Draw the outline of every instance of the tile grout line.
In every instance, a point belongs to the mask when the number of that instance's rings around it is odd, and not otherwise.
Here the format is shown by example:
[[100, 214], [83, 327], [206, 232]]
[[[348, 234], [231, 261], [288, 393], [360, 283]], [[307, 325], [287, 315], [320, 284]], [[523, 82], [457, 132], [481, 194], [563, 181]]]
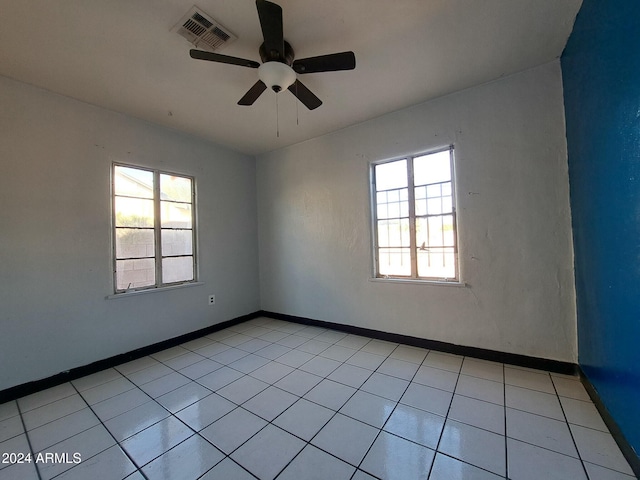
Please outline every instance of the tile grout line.
[[439, 450], [439, 448], [446, 426], [447, 420], [449, 419], [449, 415], [451, 407], [455, 394], [462, 370], [463, 365], [464, 361], [467, 357], [463, 357], [462, 364], [461, 362], [453, 392], [445, 418], [445, 423], [444, 421], [443, 427], [438, 439], [435, 450], [436, 454], [434, 456], [434, 460], [429, 470], [427, 478], [431, 476], [435, 462], [435, 458]]
[[[395, 411], [397, 407], [400, 403], [400, 401], [408, 389], [416, 375], [420, 367], [429, 354], [427, 353], [416, 371], [412, 376], [407, 385], [403, 391], [391, 412], [383, 424], [379, 429], [374, 439], [363, 456], [362, 459], [356, 467], [356, 470], [352, 476], [352, 479], [359, 470], [365, 472], [360, 468], [365, 459], [373, 446], [383, 431], [384, 427], [387, 423]], [[398, 347], [399, 345], [394, 348], [394, 349], [390, 354], [386, 356], [384, 361], [376, 368], [368, 378], [370, 378], [373, 373], [376, 373], [380, 367], [390, 356]], [[433, 457], [432, 465], [435, 460], [435, 452]], [[367, 472], [366, 473], [375, 477], [376, 476]], [[360, 391], [360, 387], [356, 391]], [[397, 438], [402, 438], [401, 436]], [[396, 378], [398, 377], [393, 377]], [[370, 392], [365, 392], [368, 393]], [[380, 397], [383, 398], [385, 397]], [[353, 419], [356, 420], [358, 419]], [[361, 422], [364, 423], [366, 422]], [[427, 448], [429, 447], [424, 447]]]
[[[377, 440], [383, 431], [384, 427], [388, 422], [400, 403], [400, 401], [408, 389], [411, 385], [420, 368], [428, 356], [431, 350], [429, 350], [416, 370], [409, 381], [402, 394], [399, 398], [391, 412], [379, 430], [373, 441], [365, 453], [362, 459], [356, 468], [356, 471], [361, 470], [360, 467], [364, 461], [374, 444]], [[429, 473], [430, 473], [432, 467], [437, 453], [435, 449], [433, 459], [430, 466]], [[391, 358], [390, 356], [399, 346], [398, 344], [394, 349], [385, 359]], [[384, 360], [376, 369], [373, 373], [377, 372], [377, 371], [384, 362]], [[429, 448], [419, 444], [417, 444], [425, 448]], [[444, 429], [444, 421], [443, 423], [443, 431]], [[356, 390], [359, 391], [360, 389]], [[445, 420], [446, 423], [446, 417]]]
[[[61, 443], [84, 433], [99, 425], [97, 424], [92, 426], [91, 426], [84, 429], [51, 445], [44, 447], [46, 449], [54, 447], [60, 443]], [[85, 408], [89, 408], [88, 403], [87, 406], [75, 412], [70, 413], [62, 416], [57, 419], [51, 421], [39, 426], [30, 430], [32, 431], [50, 424], [54, 422], [68, 417], [85, 409]], [[75, 467], [75, 465], [68, 469], [63, 472], [56, 474], [54, 478], [59, 476]], [[92, 458], [101, 453], [105, 451], [105, 449], [88, 458]], [[42, 406], [44, 407], [55, 402], [51, 402], [48, 404]], [[86, 404], [86, 400], [80, 396], [80, 397]], [[37, 409], [33, 409], [24, 413], [27, 413]], [[74, 394], [63, 398], [64, 399], [68, 398]], [[25, 427], [25, 433], [29, 433], [28, 432]], [[36, 453], [41, 453], [44, 451], [42, 450]], [[30, 449], [31, 445], [29, 441]]]
[[[243, 446], [253, 438], [260, 432], [266, 428], [267, 426], [271, 425], [276, 428], [282, 430], [288, 434], [294, 436], [294, 437], [299, 439], [305, 443], [305, 445], [287, 464], [279, 471], [274, 479], [276, 478], [294, 461], [306, 446], [311, 445], [311, 444], [311, 440], [308, 441], [289, 431], [284, 429], [273, 423], [273, 422], [287, 411], [296, 403], [300, 400], [303, 399], [309, 402], [314, 404], [328, 409], [328, 407], [326, 407], [310, 400], [299, 397], [298, 398], [293, 404], [288, 407], [282, 412], [276, 416], [273, 420], [269, 421], [264, 418], [245, 408], [241, 406], [253, 398], [252, 396], [251, 398], [236, 407], [236, 408], [240, 408], [245, 411], [251, 414], [256, 416], [261, 419], [267, 422], [267, 424], [262, 427], [262, 428], [252, 435], [238, 446], [229, 454], [227, 456], [231, 459], [231, 455]], [[324, 424], [320, 429], [319, 431], [332, 419], [333, 419], [338, 412], [331, 409], [328, 410], [332, 410], [333, 413], [329, 419]], [[320, 448], [315, 446], [316, 445], [312, 445], [313, 446], [330, 455], [340, 460], [339, 458], [329, 452], [327, 452]], [[273, 384], [269, 385], [272, 386], [286, 392], [286, 391], [281, 389]], [[222, 417], [219, 418], [223, 418], [231, 413], [232, 412], [229, 412]], [[258, 394], [254, 395], [254, 397], [258, 395], [260, 392]], [[311, 438], [314, 439], [315, 435]], [[298, 395], [292, 394], [293, 395], [297, 396]], [[326, 377], [322, 379], [326, 379]], [[292, 392], [288, 392], [286, 393], [290, 393]], [[234, 410], [231, 411], [235, 411], [235, 408]], [[217, 421], [221, 419], [216, 420]]]
[[[274, 424], [273, 421], [280, 417], [283, 414], [288, 410], [290, 409], [293, 404], [285, 409], [284, 411], [277, 415], [274, 419], [270, 421], [265, 419], [241, 406], [242, 405], [261, 393], [265, 390], [267, 389], [265, 388], [248, 399], [246, 400], [241, 404], [236, 404], [236, 407], [232, 411], [227, 413], [221, 417], [210, 424], [209, 426], [228, 415], [232, 412], [236, 410], [237, 407], [238, 408], [242, 408], [243, 410], [256, 416], [267, 422], [267, 424], [265, 425], [259, 430], [250, 437], [243, 442], [233, 450], [229, 455], [224, 452], [221, 453], [225, 454], [225, 458], [230, 458], [230, 460], [237, 464], [242, 468], [247, 471], [251, 474], [254, 475], [250, 472], [243, 466], [231, 458], [231, 454], [232, 454], [239, 449], [253, 438], [260, 432], [265, 429], [268, 425], [272, 425], [274, 427], [284, 431], [285, 432], [301, 440], [305, 443], [305, 446], [277, 473], [276, 477], [278, 476], [294, 461], [306, 446], [311, 444], [311, 440], [308, 441], [288, 431], [283, 429], [277, 425]], [[307, 372], [303, 370], [299, 370], [299, 367], [303, 365], [315, 358], [319, 356], [319, 354], [314, 354], [314, 357], [301, 365], [297, 367], [292, 367], [288, 365], [280, 363], [282, 365], [288, 366], [292, 368], [293, 368], [293, 371], [288, 374], [284, 376], [286, 376], [290, 374], [294, 371], [301, 371], [305, 373], [309, 373], [309, 374], [319, 376], [317, 377], [322, 378], [319, 383], [326, 379], [328, 379], [328, 376], [322, 377], [318, 375]], [[303, 399], [303, 396], [299, 396], [297, 395], [280, 388], [275, 385], [277, 381], [274, 383], [270, 383], [269, 386], [272, 386], [277, 389], [296, 396], [298, 398], [294, 403], [294, 404], [301, 399]], [[325, 423], [320, 429], [320, 430], [326, 426], [326, 425], [338, 412], [332, 410], [333, 414]], [[251, 376], [250, 373], [252, 372], [249, 373], [239, 372], [246, 376], [250, 376], [251, 378], [256, 380], [261, 381], [261, 380]], [[317, 405], [327, 408], [317, 403], [307, 399], [304, 400], [306, 400]], [[326, 453], [333, 456], [339, 460], [342, 460], [337, 457], [336, 456], [328, 452], [324, 452]], [[233, 402], [225, 397], [219, 394], [216, 395], [218, 395], [235, 404], [235, 402]], [[349, 399], [359, 390], [357, 389], [356, 389], [353, 394], [349, 397]], [[237, 379], [227, 384], [228, 386], [229, 385], [239, 379]], [[272, 345], [278, 343], [276, 342], [271, 342]], [[313, 445], [316, 448], [318, 448], [322, 451], [325, 451], [321, 449], [320, 448]], [[271, 361], [275, 361], [275, 359], [268, 359]], [[315, 386], [308, 390], [311, 391], [314, 387], [315, 389]], [[214, 447], [220, 450], [219, 448], [214, 445]], [[229, 365], [224, 365], [226, 366], [233, 369], [234, 368], [227, 366]], [[323, 332], [317, 335], [318, 336], [325, 332]], [[329, 374], [333, 373], [334, 369]], [[263, 347], [267, 349], [268, 346]], [[312, 338], [308, 339], [312, 341]], [[222, 387], [220, 388], [224, 388], [226, 385]], [[214, 390], [212, 393], [216, 393]], [[277, 330], [271, 330], [274, 331], [279, 331]], [[238, 348], [236, 347], [230, 347], [233, 348]], [[334, 345], [335, 343], [334, 344], [330, 344], [330, 345]], [[255, 337], [253, 338], [257, 338], [259, 337]], [[310, 352], [306, 352], [304, 353], [308, 353]], [[327, 357], [323, 357], [321, 358], [325, 358]], [[207, 441], [209, 440], [204, 439]], [[214, 467], [211, 468], [215, 468], [215, 465]], [[290, 349], [293, 350], [293, 348]], [[253, 370], [254, 371], [258, 369]], [[305, 396], [307, 392], [306, 391]], [[198, 432], [195, 433], [198, 434]], [[286, 347], [289, 348], [291, 347]], [[264, 358], [266, 357], [261, 357]], [[260, 368], [262, 367], [257, 367]], [[338, 368], [337, 366], [336, 369]], [[239, 377], [242, 378], [244, 377]], [[279, 378], [278, 381], [280, 380]], [[266, 383], [268, 382], [263, 382]], [[338, 383], [340, 382], [335, 382]]]
[[549, 375], [552, 384], [562, 412], [564, 417], [567, 428], [568, 429], [579, 459], [582, 467], [585, 474], [586, 479], [590, 479], [590, 477], [579, 449], [572, 431], [570, 427], [570, 424], [565, 412], [565, 410], [556, 387], [555, 383], [550, 375]]
[[[134, 383], [136, 388], [141, 391], [146, 395], [154, 402], [169, 413], [169, 418], [172, 417], [183, 424], [193, 432], [195, 433], [172, 447], [168, 450], [162, 453], [145, 464], [146, 465], [159, 458], [180, 445], [186, 441], [194, 436], [201, 438], [206, 442], [210, 444], [224, 455], [224, 458], [219, 462], [214, 465], [208, 470], [198, 477], [199, 478], [205, 475], [212, 470], [220, 463], [224, 460], [228, 458], [236, 464], [241, 468], [246, 471], [251, 475], [257, 478], [243, 466], [233, 460], [230, 455], [221, 450], [211, 442], [200, 434], [199, 432], [203, 430], [217, 421], [224, 417], [228, 415], [232, 412], [236, 410], [236, 408], [240, 408], [240, 405], [236, 404], [232, 401], [210, 389], [210, 388], [197, 382], [197, 379], [192, 379], [188, 377], [179, 371], [160, 360], [153, 358], [158, 362], [163, 365], [173, 370], [174, 373], [178, 373], [186, 378], [191, 382], [195, 383], [210, 391], [209, 394], [193, 403], [188, 405], [174, 413], [172, 412], [166, 407], [159, 402], [158, 402], [156, 398], [152, 397], [150, 394], [145, 391], [138, 385]], [[196, 403], [209, 397], [214, 394], [215, 394], [221, 398], [230, 402], [237, 406], [229, 412], [228, 412], [221, 417], [212, 422], [198, 431], [194, 430], [191, 426], [187, 424], [179, 418], [176, 414], [177, 413], [190, 407]], [[164, 420], [164, 418], [147, 427], [134, 434], [130, 438], [147, 429], [155, 425]], [[203, 357], [203, 359], [213, 360], [209, 357], [204, 356], [194, 351], [187, 349], [191, 352]], [[180, 388], [185, 385], [183, 385], [158, 396], [158, 398], [162, 396], [172, 392]], [[151, 382], [165, 377], [169, 374], [163, 376], [141, 385], [144, 385]], [[219, 388], [223, 388], [237, 380], [244, 377], [241, 377]], [[251, 438], [264, 429], [267, 425], [254, 434]], [[144, 475], [145, 479], [147, 479], [146, 474], [145, 476], [140, 467], [139, 469], [140, 473]], [[127, 376], [119, 372], [132, 383], [133, 383]], [[222, 343], [222, 342], [212, 339], [214, 343]], [[243, 373], [243, 375], [249, 375], [241, 372], [232, 368], [234, 371], [238, 371], [239, 373]], [[228, 367], [228, 364], [220, 364], [224, 367]], [[238, 348], [225, 344], [223, 344], [232, 348]], [[250, 439], [248, 439], [242, 444], [246, 443]], [[255, 396], [262, 392], [262, 391], [256, 394]], [[121, 442], [118, 442], [119, 447]], [[215, 371], [209, 373], [215, 372], [217, 370], [213, 370]], [[150, 366], [146, 368], [151, 368]], [[138, 371], [145, 370], [142, 369]], [[122, 413], [127, 413], [126, 411]], [[204, 376], [209, 375], [205, 374]], [[210, 338], [206, 336], [206, 334], [205, 337]], [[201, 338], [203, 337], [198, 337]], [[239, 448], [241, 447], [236, 447]]]
[[502, 366], [503, 386], [503, 400], [504, 430], [505, 454], [505, 478], [508, 479], [509, 477], [509, 468], [508, 453], [509, 455], [508, 446], [507, 423], [506, 413], [507, 414], [506, 389], [506, 377], [505, 366], [503, 362]]
[[[337, 459], [346, 463], [349, 465], [352, 465], [329, 452], [327, 452], [323, 449], [315, 445], [312, 445], [311, 442], [326, 425], [335, 417], [336, 417], [341, 407], [337, 410], [330, 409], [333, 413], [331, 416], [316, 433], [312, 436], [310, 440], [306, 441], [307, 440], [301, 439], [305, 442], [305, 446], [286, 464], [277, 474], [274, 478], [274, 480], [276, 480], [278, 476], [280, 476], [285, 469], [297, 458], [306, 447], [310, 445], [332, 456]], [[337, 367], [334, 369], [317, 384], [316, 385], [316, 386], [320, 383], [325, 380], [334, 381], [327, 378], [331, 374], [340, 367]], [[283, 414], [290, 408], [294, 405], [293, 404], [290, 406], [274, 418], [269, 424], [272, 424], [273, 420], [275, 420], [281, 416]], [[349, 397], [343, 404], [343, 406], [359, 391], [358, 387]], [[305, 399], [306, 400], [317, 405], [319, 405], [325, 408], [329, 408], [325, 406], [312, 401], [313, 400]], [[282, 429], [284, 431], [290, 434], [295, 436], [297, 438], [301, 438], [296, 435], [291, 433], [286, 430]], [[317, 353], [319, 354], [315, 354], [314, 358], [318, 357], [321, 352]], [[309, 374], [311, 372], [306, 372], [303, 370], [299, 370]], [[314, 385], [307, 393], [312, 390], [315, 386]], [[273, 425], [274, 427], [279, 428], [281, 428], [274, 424]], [[303, 399], [303, 397], [299, 397], [299, 399]], [[338, 382], [335, 382], [341, 385], [343, 385]], [[344, 361], [340, 363], [344, 364]], [[294, 369], [298, 371], [298, 368]], [[296, 400], [295, 404], [299, 400]], [[358, 468], [356, 466], [356, 472]], [[313, 360], [314, 359], [310, 359], [309, 361]], [[323, 357], [321, 358], [325, 358], [327, 357]], [[335, 345], [335, 342], [334, 344], [331, 345]], [[276, 385], [271, 384], [274, 386]], [[307, 363], [306, 361], [305, 364]], [[372, 374], [374, 373], [373, 371]]]
[[[201, 475], [202, 476], [206, 474], [210, 470], [214, 468], [221, 462], [225, 459], [229, 458], [233, 461], [230, 457], [230, 455], [228, 455], [210, 442], [209, 440], [200, 435], [199, 431], [194, 430], [191, 426], [187, 424], [181, 419], [158, 401], [148, 393], [140, 388], [140, 387], [123, 374], [119, 372], [125, 378], [134, 385], [137, 389], [150, 398], [150, 401], [145, 403], [153, 402], [158, 405], [166, 411], [169, 415], [169, 416], [154, 423], [146, 427], [123, 440], [123, 442], [129, 438], [131, 438], [136, 435], [156, 425], [167, 418], [172, 417], [183, 424], [194, 433], [177, 444], [173, 446], [168, 450], [155, 457], [145, 464], [146, 465], [154, 461], [158, 458], [172, 450], [194, 436], [197, 436], [201, 438], [205, 441], [210, 444], [224, 455], [224, 459], [214, 465], [208, 470]], [[209, 388], [199, 384], [198, 385], [202, 386], [208, 390], [210, 390], [209, 394], [193, 403], [184, 407], [176, 412], [177, 413], [193, 405], [199, 401], [203, 400], [216, 393], [216, 392], [209, 389]], [[113, 436], [106, 426], [104, 427], [116, 441], [117, 444], [123, 451], [133, 462], [137, 468], [137, 463], [133, 461], [133, 458], [131, 458], [124, 448], [122, 448], [121, 442], [116, 439]], [[136, 469], [142, 474], [144, 478], [148, 480], [148, 478], [143, 471], [141, 466]], [[171, 367], [156, 359], [160, 363], [174, 370], [175, 373], [181, 373]], [[188, 378], [191, 382], [198, 383], [194, 381], [196, 380], [191, 379], [185, 375], [181, 374], [186, 378]], [[217, 395], [226, 400], [232, 403], [234, 403], [227, 399], [221, 395], [217, 394]], [[170, 393], [182, 387], [178, 387], [170, 391], [165, 393]], [[212, 424], [219, 419], [218, 419], [210, 424], [200, 429], [200, 431]], [[237, 464], [242, 468], [248, 472], [241, 464]], [[232, 412], [228, 412], [228, 413], [219, 418], [222, 418]], [[120, 415], [126, 414], [128, 412], [124, 412]], [[158, 378], [163, 378], [167, 375], [163, 376]], [[240, 406], [238, 405], [235, 407], [237, 408]], [[150, 381], [145, 383], [151, 383]], [[139, 371], [144, 370], [143, 368]], [[158, 380], [156, 379], [151, 381]], [[236, 409], [234, 408], [232, 411]]]
[[[588, 426], [577, 424], [571, 424], [568, 420], [564, 412], [564, 408], [560, 399], [564, 398], [581, 402], [589, 405], [591, 402], [577, 398], [569, 397], [560, 395], [555, 388], [555, 384], [553, 380], [554, 375], [550, 375], [553, 383], [555, 393], [549, 393], [541, 390], [505, 383], [505, 391], [507, 386], [513, 387], [553, 396], [553, 398], [557, 399], [563, 414], [563, 420], [539, 413], [511, 406], [506, 406], [506, 390], [505, 393], [505, 411], [508, 409], [554, 421], [563, 423], [568, 426], [575, 425], [588, 430], [601, 433], [610, 433], [599, 429]], [[522, 443], [566, 457], [579, 460], [582, 464], [586, 462], [580, 456], [576, 457], [553, 449], [546, 446], [539, 445], [526, 440], [509, 437], [520, 443]], [[570, 428], [568, 428], [577, 451], [579, 453], [573, 434]], [[619, 471], [601, 465], [597, 465], [603, 468], [607, 468], [615, 472]]]
[[[113, 439], [119, 448], [133, 464], [138, 472], [142, 475], [145, 480], [149, 480], [145, 473], [143, 472], [141, 468], [137, 463], [121, 445], [121, 444], [106, 426], [100, 417], [96, 413], [93, 408], [86, 400], [81, 393], [73, 383], [69, 382], [76, 391], [79, 396], [83, 399], [93, 414], [99, 421], [100, 423]], [[111, 446], [104, 450], [105, 451], [114, 446]], [[129, 382], [134, 383], [126, 377]], [[136, 472], [132, 472], [131, 474], [127, 475], [127, 477], [132, 474]], [[94, 457], [99, 454], [102, 452], [94, 455]]]
[[[75, 390], [76, 392], [61, 398], [24, 412], [27, 413], [34, 411], [40, 408], [44, 408], [59, 401], [67, 399], [72, 396], [78, 394], [79, 398], [84, 401], [86, 406], [77, 411], [66, 414], [56, 419], [52, 420], [30, 430], [27, 429], [22, 417], [22, 413], [17, 401], [16, 401], [23, 425], [31, 451], [32, 451], [34, 456], [38, 453], [42, 453], [42, 451], [38, 452], [35, 452], [31, 444], [28, 432], [32, 431], [50, 424], [54, 422], [70, 416], [83, 410], [90, 407], [84, 398], [70, 382], [65, 382], [70, 384]], [[98, 425], [94, 425], [89, 427], [44, 448], [46, 449], [53, 447], [76, 436], [84, 433]], [[54, 478], [59, 476], [75, 467], [75, 465], [68, 469], [55, 475]], [[39, 478], [41, 478], [39, 470], [36, 463], [36, 468], [38, 472]], [[106, 449], [97, 453], [97, 455], [105, 451]], [[92, 455], [91, 459], [96, 455]]]
[[[272, 421], [267, 421], [267, 425], [266, 425], [236, 448], [230, 453], [232, 453], [236, 451], [253, 438], [261, 431], [265, 429], [268, 425], [271, 425], [286, 432], [286, 433], [291, 435], [301, 440], [305, 443], [305, 446], [286, 464], [277, 474], [275, 478], [282, 474], [282, 473], [300, 454], [308, 445], [310, 445], [331, 456], [335, 458], [340, 461], [344, 462], [349, 465], [353, 465], [348, 463], [331, 453], [326, 451], [323, 449], [315, 445], [311, 444], [311, 442], [320, 431], [339, 413], [339, 408], [338, 410], [334, 410], [327, 407], [311, 400], [307, 399], [305, 399], [307, 401], [316, 405], [320, 406], [324, 408], [327, 408], [333, 412], [331, 416], [316, 433], [308, 441], [300, 437], [299, 436], [288, 431], [283, 429], [277, 425], [272, 422], [282, 415], [293, 406], [293, 404], [286, 409], [275, 417]], [[328, 378], [329, 374], [330, 376], [335, 370], [340, 367], [337, 367], [334, 369], [327, 375], [323, 377], [319, 375], [313, 374], [304, 370], [300, 370], [299, 366], [300, 367], [307, 363], [315, 358], [320, 357], [322, 352], [320, 352], [316, 354], [313, 354], [315, 356], [297, 367], [291, 367], [295, 371], [299, 371], [313, 375], [315, 375], [322, 379], [313, 387], [306, 392], [305, 395], [314, 388], [320, 383], [325, 380], [333, 381]], [[359, 390], [360, 392], [360, 388], [355, 388], [352, 394], [347, 398], [343, 404], [343, 405], [347, 403]], [[251, 412], [245, 408], [242, 407], [242, 405], [238, 405], [237, 408], [243, 408], [243, 410], [247, 411], [255, 415], [253, 412]], [[304, 397], [305, 396], [300, 396], [293, 394], [294, 395], [298, 397], [298, 399], [294, 404], [298, 402], [300, 399], [304, 399]], [[273, 383], [269, 385], [274, 387], [286, 392], [286, 390], [284, 390], [278, 387]], [[320, 333], [314, 337], [309, 339], [310, 341], [325, 332], [321, 332], [323, 333]], [[255, 395], [243, 403], [243, 404], [250, 400], [252, 398], [256, 396], [262, 392], [260, 392]], [[378, 370], [376, 369], [380, 367], [379, 366], [375, 369], [377, 370], [372, 371], [368, 378], [374, 373]], [[356, 472], [354, 472], [354, 476], [357, 471], [358, 471], [358, 467], [356, 465]], [[329, 344], [332, 346], [336, 344], [338, 342], [333, 342], [335, 343]], [[222, 418], [232, 412], [229, 412], [220, 418]], [[258, 415], [256, 415], [260, 418], [266, 421], [267, 420], [263, 418]], [[350, 385], [345, 385], [351, 388], [354, 388]], [[290, 374], [294, 372], [293, 371], [286, 375], [285, 376], [285, 377]], [[339, 362], [344, 365], [346, 363], [344, 362]], [[290, 368], [290, 365], [282, 364], [281, 365], [289, 366]], [[339, 382], [334, 382], [343, 385], [345, 384], [343, 384]], [[278, 342], [272, 342], [272, 344], [276, 344]], [[295, 347], [290, 350], [298, 349]], [[228, 457], [231, 458], [231, 454], [229, 454]], [[359, 349], [355, 351], [358, 352], [362, 347]], [[307, 353], [311, 354], [310, 352], [304, 352]], [[390, 357], [386, 356], [385, 359]], [[270, 361], [275, 361], [275, 359], [274, 359]], [[244, 375], [249, 375], [250, 377], [250, 374], [246, 374]], [[351, 417], [346, 416], [350, 419]], [[360, 421], [356, 419], [355, 419], [353, 420]], [[301, 350], [299, 350], [303, 352], [305, 351]], [[322, 357], [323, 358], [328, 358], [326, 357]], [[288, 392], [286, 393], [290, 393], [292, 392]], [[380, 431], [382, 431], [381, 428]], [[326, 347], [329, 348], [331, 347]], [[343, 347], [346, 348], [348, 347]], [[332, 360], [334, 359], [329, 359]], [[276, 362], [279, 363], [281, 362]], [[254, 378], [256, 377], [251, 377]], [[380, 397], [383, 398], [385, 397]]]
[[[196, 480], [200, 480], [202, 478], [218, 466], [225, 460], [229, 460], [243, 470], [254, 479], [259, 480], [259, 478], [252, 473], [243, 466], [234, 460], [228, 455], [220, 450], [225, 456], [221, 461], [217, 463], [208, 470], [203, 473], [199, 476], [198, 476]], [[214, 448], [218, 448], [215, 445]]]
[[30, 451], [33, 459], [34, 457], [34, 462], [37, 475], [39, 480], [43, 480], [41, 474], [38, 464], [35, 460], [36, 453], [34, 451], [30, 438], [29, 433], [26, 427], [23, 416], [21, 408], [17, 399], [15, 401], [18, 412], [25, 435]]

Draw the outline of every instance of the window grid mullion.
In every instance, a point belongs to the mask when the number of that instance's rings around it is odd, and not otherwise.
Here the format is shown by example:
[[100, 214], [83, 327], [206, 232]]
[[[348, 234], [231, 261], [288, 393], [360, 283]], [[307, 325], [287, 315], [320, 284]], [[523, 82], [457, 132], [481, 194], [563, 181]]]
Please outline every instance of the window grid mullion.
[[411, 274], [411, 278], [417, 278], [418, 274], [417, 263], [417, 251], [416, 228], [415, 205], [414, 171], [413, 166], [413, 157], [408, 157], [407, 160], [408, 192], [409, 214], [410, 242]]
[[[380, 219], [378, 218], [377, 207], [378, 206], [377, 197], [377, 190], [376, 171], [374, 167], [372, 170], [372, 188], [374, 193], [372, 197], [372, 206], [374, 222], [374, 259], [375, 263], [374, 267], [376, 276], [380, 271], [380, 258], [379, 227]], [[386, 193], [385, 196], [386, 199]]]
[[162, 278], [162, 267], [161, 224], [161, 204], [160, 195], [161, 191], [160, 184], [160, 171], [154, 171], [154, 217], [155, 259], [155, 265], [156, 287], [160, 287], [163, 283]]
[[454, 250], [456, 253], [454, 256], [454, 269], [456, 278], [460, 278], [461, 276], [459, 269], [460, 265], [458, 251], [458, 244], [457, 222], [456, 199], [456, 183], [454, 177], [455, 173], [454, 168], [454, 157], [453, 146], [451, 146], [449, 152], [450, 160], [449, 164], [450, 168], [451, 190], [451, 197], [453, 225], [453, 234]]
[[113, 280], [114, 290], [117, 291], [117, 282], [118, 278], [117, 273], [117, 254], [116, 250], [117, 246], [117, 230], [116, 226], [117, 224], [116, 215], [116, 187], [115, 183], [116, 171], [116, 166], [117, 165], [113, 164], [111, 170], [111, 197], [112, 219], [112, 247], [113, 269]]
[[196, 220], [195, 201], [196, 187], [195, 182], [195, 178], [191, 178], [191, 196], [190, 200], [191, 208], [191, 221], [192, 255], [192, 259], [193, 281], [197, 280], [198, 271], [197, 262], [197, 251], [196, 228]]

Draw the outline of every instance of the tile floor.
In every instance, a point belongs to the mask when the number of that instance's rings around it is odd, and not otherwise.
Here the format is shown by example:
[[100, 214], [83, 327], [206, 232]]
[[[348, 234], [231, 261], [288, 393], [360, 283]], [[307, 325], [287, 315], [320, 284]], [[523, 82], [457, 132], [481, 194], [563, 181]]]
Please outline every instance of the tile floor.
[[456, 356], [268, 318], [258, 318], [184, 344], [14, 401], [0, 405], [0, 451], [7, 460], [10, 453], [30, 453], [38, 463], [0, 464], [0, 478], [5, 479], [240, 479], [430, 479], [633, 479], [630, 468], [577, 378]]

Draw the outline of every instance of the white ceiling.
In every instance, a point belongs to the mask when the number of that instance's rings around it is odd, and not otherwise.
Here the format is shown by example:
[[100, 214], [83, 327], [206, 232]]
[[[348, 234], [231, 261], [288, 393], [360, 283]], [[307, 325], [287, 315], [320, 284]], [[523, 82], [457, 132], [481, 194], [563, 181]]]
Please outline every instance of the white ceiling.
[[188, 52], [191, 44], [170, 29], [195, 4], [235, 34], [239, 40], [217, 52], [259, 61], [258, 48], [263, 40], [254, 0], [0, 0], [0, 74], [99, 106], [202, 137], [248, 154], [257, 154], [309, 139], [383, 114], [549, 62], [561, 55], [582, 0], [275, 0], [283, 7], [285, 37], [300, 58], [348, 50], [356, 52], [356, 70], [298, 76], [325, 104], [310, 112], [287, 91], [279, 94], [279, 138], [276, 134], [276, 94], [266, 90], [251, 108], [235, 104], [256, 81], [258, 70], [190, 59]]

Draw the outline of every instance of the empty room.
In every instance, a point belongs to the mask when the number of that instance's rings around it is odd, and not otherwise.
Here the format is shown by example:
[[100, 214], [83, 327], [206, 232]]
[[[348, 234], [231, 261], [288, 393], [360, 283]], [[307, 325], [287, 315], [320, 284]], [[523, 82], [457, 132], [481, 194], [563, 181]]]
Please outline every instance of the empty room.
[[0, 478], [4, 480], [96, 479], [247, 480], [495, 479], [628, 480], [640, 477], [640, 39], [640, 4], [634, 0], [357, 0], [342, 1], [192, 0], [0, 0]]

